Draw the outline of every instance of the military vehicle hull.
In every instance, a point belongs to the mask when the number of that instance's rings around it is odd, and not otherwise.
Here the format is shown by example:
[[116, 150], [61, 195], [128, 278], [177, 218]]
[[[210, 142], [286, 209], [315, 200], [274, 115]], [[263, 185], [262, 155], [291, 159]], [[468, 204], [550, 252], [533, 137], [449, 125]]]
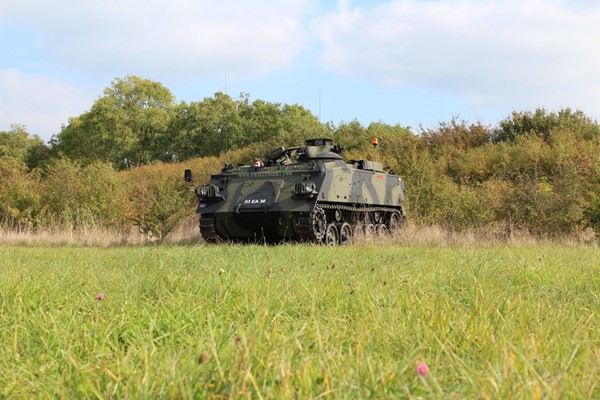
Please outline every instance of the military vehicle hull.
[[400, 227], [404, 219], [402, 204], [404, 197], [404, 182], [397, 175], [385, 172], [380, 164], [364, 160], [346, 162], [326, 138], [319, 142], [307, 141], [307, 146], [280, 151], [282, 158], [273, 157], [263, 166], [227, 166], [219, 173], [212, 175], [209, 183], [195, 189], [199, 199], [197, 211], [200, 216], [200, 232], [206, 241], [264, 241], [268, 242], [295, 241], [326, 243], [332, 245], [348, 242], [357, 232], [382, 233], [392, 232]]

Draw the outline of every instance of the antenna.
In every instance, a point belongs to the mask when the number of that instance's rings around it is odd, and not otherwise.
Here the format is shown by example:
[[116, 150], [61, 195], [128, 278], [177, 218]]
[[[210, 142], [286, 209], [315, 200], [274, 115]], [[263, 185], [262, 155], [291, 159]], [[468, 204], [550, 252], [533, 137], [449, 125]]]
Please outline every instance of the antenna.
[[318, 96], [318, 118], [319, 124], [321, 121], [321, 90], [319, 87]]
[[[225, 118], [226, 116], [225, 125], [225, 151], [226, 161], [229, 161], [227, 160], [228, 150], [228, 123], [229, 115], [227, 111], [225, 109]], [[227, 95], [227, 72], [225, 72], [225, 95]]]

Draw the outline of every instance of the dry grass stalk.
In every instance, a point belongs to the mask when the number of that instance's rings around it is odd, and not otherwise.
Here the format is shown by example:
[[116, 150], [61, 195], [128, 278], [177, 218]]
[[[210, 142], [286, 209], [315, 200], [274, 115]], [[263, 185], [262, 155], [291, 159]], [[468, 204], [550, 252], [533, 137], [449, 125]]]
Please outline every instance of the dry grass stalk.
[[[501, 228], [491, 228], [471, 229], [459, 232], [450, 230], [436, 225], [430, 226], [408, 223], [393, 237], [384, 237], [360, 234], [355, 236], [352, 241], [352, 245], [367, 245], [374, 244], [407, 246], [464, 247], [513, 246], [531, 245], [558, 244], [570, 246], [585, 246], [598, 247], [598, 237], [592, 229], [583, 230], [573, 237], [553, 238], [537, 238], [526, 232], [513, 232], [509, 235]], [[193, 244], [202, 243], [198, 228], [198, 219], [195, 214], [178, 223], [173, 230], [162, 239], [145, 235], [134, 229], [124, 232], [113, 229], [90, 227], [75, 229], [56, 228], [35, 231], [27, 230], [8, 230], [0, 228], [0, 244], [23, 245], [67, 245], [109, 247], [114, 246], [145, 245], [161, 243], [174, 244]]]

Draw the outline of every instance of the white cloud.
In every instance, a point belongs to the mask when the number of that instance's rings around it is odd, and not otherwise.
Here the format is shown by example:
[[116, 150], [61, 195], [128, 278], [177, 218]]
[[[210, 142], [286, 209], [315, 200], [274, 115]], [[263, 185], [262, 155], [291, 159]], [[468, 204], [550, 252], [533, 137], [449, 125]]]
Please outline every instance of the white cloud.
[[0, 19], [10, 23], [29, 26], [37, 32], [37, 49], [50, 59], [62, 65], [70, 65], [82, 70], [102, 72], [114, 75], [114, 71], [139, 74], [158, 74], [167, 72], [194, 78], [206, 73], [228, 73], [262, 74], [288, 65], [309, 40], [304, 21], [315, 8], [314, 0], [251, 0], [173, 0], [169, 2], [153, 0], [83, 0], [74, 2], [70, 0], [58, 0], [50, 2], [34, 0], [22, 0], [4, 4]]
[[534, 0], [445, 0], [436, 1], [395, 0], [370, 8], [354, 7], [344, 0], [338, 4], [338, 9], [323, 16], [315, 25], [315, 30], [325, 47], [321, 62], [328, 68], [351, 75], [374, 80], [387, 85], [412, 85], [467, 97], [474, 106], [491, 107], [560, 107], [567, 106], [600, 112], [597, 95], [600, 88], [600, 54], [597, 50], [600, 39], [600, 4], [590, 1]]
[[77, 89], [67, 84], [45, 77], [28, 75], [13, 69], [9, 70], [0, 70], [0, 127], [0, 131], [8, 131], [11, 124], [22, 124], [26, 126], [29, 133], [38, 135], [45, 140], [49, 140], [52, 134], [59, 133], [61, 125], [68, 123], [68, 117], [78, 115], [90, 107], [92, 100]]

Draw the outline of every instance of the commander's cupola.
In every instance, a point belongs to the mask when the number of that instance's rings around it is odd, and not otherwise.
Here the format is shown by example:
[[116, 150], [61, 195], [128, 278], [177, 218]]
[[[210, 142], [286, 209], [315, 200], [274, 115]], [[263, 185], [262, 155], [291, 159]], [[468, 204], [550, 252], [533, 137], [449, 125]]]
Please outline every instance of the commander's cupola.
[[301, 160], [312, 159], [317, 159], [321, 160], [326, 159], [344, 159], [341, 155], [343, 149], [338, 146], [333, 146], [332, 139], [318, 138], [316, 139], [309, 139], [305, 141], [305, 146], [299, 148], [298, 155]]

